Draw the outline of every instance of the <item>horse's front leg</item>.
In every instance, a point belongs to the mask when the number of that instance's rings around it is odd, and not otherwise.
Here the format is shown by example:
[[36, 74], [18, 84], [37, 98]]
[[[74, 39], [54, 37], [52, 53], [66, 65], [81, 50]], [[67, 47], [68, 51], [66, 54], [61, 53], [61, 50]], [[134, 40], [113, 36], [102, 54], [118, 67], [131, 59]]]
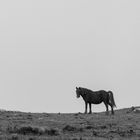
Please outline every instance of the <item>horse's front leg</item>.
[[87, 114], [87, 108], [88, 104], [85, 100], [85, 114]]
[[89, 114], [91, 114], [92, 113], [91, 104], [90, 102], [89, 104]]

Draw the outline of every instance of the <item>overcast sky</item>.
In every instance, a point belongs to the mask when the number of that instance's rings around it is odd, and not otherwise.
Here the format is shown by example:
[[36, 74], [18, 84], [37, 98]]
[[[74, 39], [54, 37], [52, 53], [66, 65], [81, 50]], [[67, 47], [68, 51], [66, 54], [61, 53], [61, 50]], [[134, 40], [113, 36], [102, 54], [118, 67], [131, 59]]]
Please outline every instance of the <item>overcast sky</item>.
[[[110, 0], [106, 1], [102, 0], [72, 0], [68, 1], [64, 0], [26, 0], [22, 1], [16, 0], [6, 0], [0, 2], [0, 108], [8, 110], [15, 110], [37, 112], [84, 112], [84, 103], [82, 98], [76, 99], [75, 87], [78, 86], [86, 87], [95, 91], [101, 89], [113, 91], [117, 107], [121, 108], [134, 106], [138, 106], [140, 102], [140, 7], [139, 9], [140, 1], [138, 0], [120, 0], [114, 1]], [[93, 105], [93, 111], [105, 111], [104, 103], [99, 105]]]

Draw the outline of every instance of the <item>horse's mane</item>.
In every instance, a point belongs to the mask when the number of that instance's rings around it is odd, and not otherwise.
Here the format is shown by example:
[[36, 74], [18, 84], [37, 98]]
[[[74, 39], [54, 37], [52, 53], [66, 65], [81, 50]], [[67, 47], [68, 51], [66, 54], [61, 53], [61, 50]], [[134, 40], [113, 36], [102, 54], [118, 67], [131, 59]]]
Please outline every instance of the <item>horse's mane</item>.
[[86, 88], [80, 87], [78, 88], [83, 91], [90, 92], [90, 93], [94, 91], [91, 90]]

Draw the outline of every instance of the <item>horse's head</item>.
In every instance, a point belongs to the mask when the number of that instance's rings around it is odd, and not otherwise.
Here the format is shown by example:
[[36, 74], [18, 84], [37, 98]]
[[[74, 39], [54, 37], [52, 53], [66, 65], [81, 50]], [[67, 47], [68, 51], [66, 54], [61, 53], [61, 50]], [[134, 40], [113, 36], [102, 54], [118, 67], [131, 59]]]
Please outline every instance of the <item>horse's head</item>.
[[80, 88], [76, 87], [76, 93], [78, 99], [80, 96]]

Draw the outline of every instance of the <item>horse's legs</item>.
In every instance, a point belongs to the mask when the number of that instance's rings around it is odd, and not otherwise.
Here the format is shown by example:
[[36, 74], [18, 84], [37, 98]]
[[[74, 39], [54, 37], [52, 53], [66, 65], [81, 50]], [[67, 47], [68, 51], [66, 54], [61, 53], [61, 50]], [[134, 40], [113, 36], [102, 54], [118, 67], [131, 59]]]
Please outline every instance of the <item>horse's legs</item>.
[[114, 112], [112, 104], [109, 102], [108, 104], [110, 105], [111, 109], [112, 115], [114, 115]]
[[90, 102], [89, 104], [89, 114], [91, 114], [92, 113], [91, 104]]
[[86, 101], [85, 103], [85, 114], [87, 114], [87, 107], [88, 103]]
[[108, 115], [108, 104], [104, 102], [104, 103], [106, 107], [106, 115]]

